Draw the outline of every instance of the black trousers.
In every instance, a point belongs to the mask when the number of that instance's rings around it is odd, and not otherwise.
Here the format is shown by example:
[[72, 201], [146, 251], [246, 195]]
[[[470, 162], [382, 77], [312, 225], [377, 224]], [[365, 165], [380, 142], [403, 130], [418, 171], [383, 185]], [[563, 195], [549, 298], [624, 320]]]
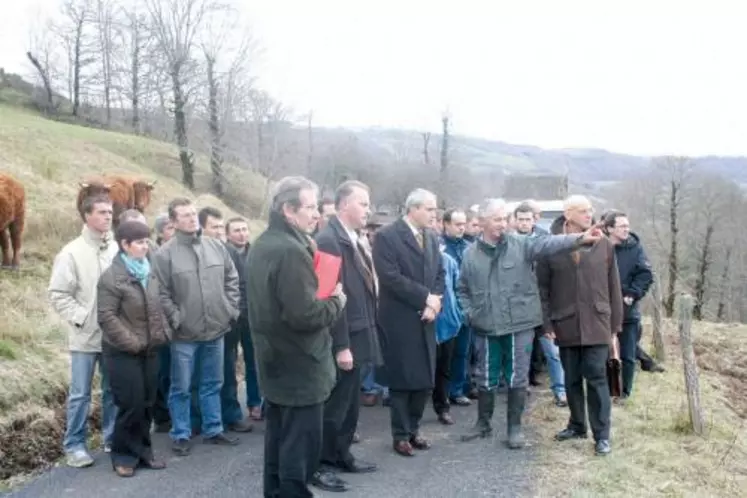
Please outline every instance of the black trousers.
[[157, 355], [159, 364], [158, 369], [158, 387], [153, 412], [153, 417], [156, 424], [170, 423], [171, 421], [168, 405], [168, 397], [170, 385], [170, 365], [171, 359], [170, 348], [170, 344], [165, 344], [159, 348]]
[[394, 442], [405, 441], [410, 441], [410, 439], [418, 435], [420, 424], [430, 392], [430, 390], [404, 391], [396, 391], [390, 389], [390, 407], [391, 429]]
[[322, 442], [324, 403], [300, 407], [282, 406], [266, 400], [266, 417], [264, 460], [264, 498], [305, 498], [314, 496], [309, 487], [309, 483], [320, 462]]
[[437, 345], [436, 356], [436, 362], [435, 385], [432, 395], [432, 399], [434, 411], [439, 415], [449, 412], [450, 406], [449, 401], [449, 397], [451, 374], [451, 363], [456, 343], [456, 337]]
[[540, 341], [540, 338], [543, 333], [541, 328], [537, 328], [535, 331], [535, 335], [533, 341], [533, 345], [530, 363], [529, 376], [529, 381], [533, 384], [537, 381], [537, 377], [544, 369], [544, 357]]
[[[609, 346], [605, 345], [598, 346], [560, 347], [560, 357], [565, 376], [565, 384], [567, 399], [570, 411], [570, 417], [568, 428], [585, 434], [587, 432], [586, 405], [588, 404], [589, 423], [595, 440], [610, 439], [610, 429], [611, 401], [606, 371], [606, 363], [609, 357]], [[584, 379], [588, 390], [586, 394], [584, 387]]]
[[135, 468], [139, 463], [151, 461], [153, 457], [150, 431], [157, 388], [158, 360], [155, 353], [144, 355], [134, 355], [106, 348], [103, 353], [103, 362], [108, 374], [112, 393], [117, 412], [112, 443], [111, 459], [114, 465], [120, 465]]
[[354, 459], [350, 450], [358, 423], [360, 407], [359, 396], [361, 385], [361, 377], [360, 368], [357, 366], [348, 371], [338, 370], [338, 377], [334, 388], [324, 407], [322, 463], [333, 465], [341, 463], [353, 463]]

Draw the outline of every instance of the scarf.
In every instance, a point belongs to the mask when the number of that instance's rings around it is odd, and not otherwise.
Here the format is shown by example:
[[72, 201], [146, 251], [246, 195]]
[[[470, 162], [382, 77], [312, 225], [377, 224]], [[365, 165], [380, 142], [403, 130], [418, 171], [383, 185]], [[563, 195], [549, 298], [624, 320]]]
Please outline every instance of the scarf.
[[126, 270], [129, 274], [140, 282], [143, 288], [147, 288], [147, 283], [151, 268], [150, 263], [147, 258], [137, 259], [130, 258], [127, 254], [121, 252], [121, 258], [125, 265]]

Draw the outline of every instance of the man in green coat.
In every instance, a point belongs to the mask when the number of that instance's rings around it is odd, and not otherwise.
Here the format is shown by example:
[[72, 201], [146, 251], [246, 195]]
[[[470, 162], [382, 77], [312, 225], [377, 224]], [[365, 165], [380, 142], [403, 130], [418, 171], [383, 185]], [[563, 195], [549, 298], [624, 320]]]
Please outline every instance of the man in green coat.
[[266, 399], [266, 417], [264, 471], [264, 496], [312, 497], [309, 484], [321, 458], [324, 402], [329, 396], [336, 381], [336, 372], [329, 329], [340, 317], [346, 302], [346, 297], [339, 284], [330, 297], [321, 299], [317, 297], [318, 282], [313, 263], [315, 248], [309, 235], [313, 232], [320, 217], [317, 206], [318, 187], [306, 178], [297, 176], [280, 179], [273, 194], [268, 229], [256, 240], [248, 254], [246, 273], [246, 290], [249, 320], [260, 387]]

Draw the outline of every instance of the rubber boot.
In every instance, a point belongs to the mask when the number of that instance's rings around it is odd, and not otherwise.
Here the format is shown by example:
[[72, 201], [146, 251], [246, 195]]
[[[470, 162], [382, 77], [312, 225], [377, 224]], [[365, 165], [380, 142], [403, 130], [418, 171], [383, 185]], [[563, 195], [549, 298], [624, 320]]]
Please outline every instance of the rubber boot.
[[488, 391], [478, 390], [477, 404], [478, 418], [474, 427], [466, 434], [462, 435], [461, 440], [465, 442], [472, 441], [479, 438], [485, 438], [491, 435], [492, 431], [491, 422], [495, 406], [495, 391]]
[[509, 448], [514, 449], [521, 449], [526, 445], [521, 424], [522, 415], [525, 407], [527, 393], [526, 388], [511, 388], [508, 393], [507, 408], [507, 425], [508, 439], [507, 443]]

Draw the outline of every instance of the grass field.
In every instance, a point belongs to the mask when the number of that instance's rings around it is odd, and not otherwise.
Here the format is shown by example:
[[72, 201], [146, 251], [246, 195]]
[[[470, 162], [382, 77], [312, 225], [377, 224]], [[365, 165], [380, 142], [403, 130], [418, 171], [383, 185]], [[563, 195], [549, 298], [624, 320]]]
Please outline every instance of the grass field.
[[[137, 176], [157, 181], [148, 215], [151, 219], [164, 209], [170, 199], [179, 195], [194, 198], [199, 206], [210, 205], [220, 208], [225, 215], [236, 214], [212, 195], [198, 193], [207, 191], [210, 179], [208, 166], [203, 158], [199, 158], [196, 174], [197, 192], [193, 193], [183, 188], [178, 180], [181, 174], [176, 148], [172, 145], [136, 136], [71, 125], [48, 120], [21, 109], [0, 105], [0, 171], [7, 173], [24, 183], [27, 199], [27, 219], [22, 258], [22, 266], [19, 272], [0, 271], [0, 410], [0, 476], [8, 470], [9, 450], [3, 447], [3, 438], [20, 419], [31, 426], [49, 422], [54, 418], [60, 394], [66, 388], [68, 377], [68, 361], [66, 338], [57, 318], [49, 312], [46, 289], [53, 257], [64, 244], [79, 234], [82, 224], [75, 208], [78, 182], [89, 176], [111, 173]], [[265, 184], [261, 177], [229, 167], [225, 172], [231, 181], [232, 197], [249, 210], [256, 212], [261, 205]], [[262, 229], [262, 223], [252, 222], [253, 233]]]
[[695, 436], [690, 430], [680, 349], [673, 326], [667, 330], [668, 354], [667, 371], [662, 374], [637, 373], [634, 395], [624, 406], [613, 405], [612, 424], [612, 454], [605, 458], [593, 457], [593, 440], [557, 443], [552, 440], [554, 433], [566, 426], [568, 410], [555, 407], [549, 397], [544, 397], [530, 415], [541, 435], [539, 443], [541, 466], [538, 473], [542, 480], [539, 496], [554, 497], [730, 497], [747, 496], [747, 431], [744, 424], [747, 413], [747, 326], [705, 324], [693, 326], [700, 371], [701, 400], [704, 405], [708, 430], [706, 437]]

